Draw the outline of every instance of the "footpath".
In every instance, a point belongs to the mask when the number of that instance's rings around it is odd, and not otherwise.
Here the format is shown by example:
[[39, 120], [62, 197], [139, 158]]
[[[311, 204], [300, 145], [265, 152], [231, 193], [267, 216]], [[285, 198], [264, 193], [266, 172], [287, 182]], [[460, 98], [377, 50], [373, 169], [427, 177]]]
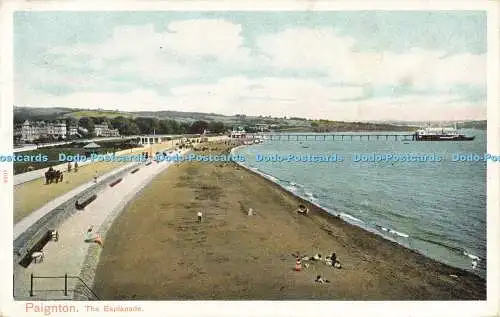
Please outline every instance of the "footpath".
[[[44, 177], [47, 170], [47, 168], [39, 169], [15, 175], [14, 176], [14, 186], [16, 186], [36, 179]], [[142, 151], [149, 151], [151, 148], [141, 147], [137, 147], [131, 149], [123, 150], [115, 152], [115, 155], [118, 156], [131, 154], [138, 153]], [[54, 166], [51, 167], [56, 170], [67, 171], [67, 162], [65, 162]], [[95, 161], [88, 160], [86, 161], [78, 162], [78, 166], [82, 167], [89, 164], [95, 163]], [[114, 153], [108, 152], [103, 155], [110, 155]]]
[[[53, 300], [72, 299], [78, 297], [92, 299], [92, 292], [84, 287], [85, 294], [78, 294], [74, 292], [75, 288], [82, 290], [82, 283], [80, 279], [83, 265], [88, 261], [89, 250], [97, 248], [95, 244], [85, 242], [85, 234], [89, 227], [93, 227], [95, 233], [99, 233], [103, 240], [106, 248], [106, 241], [105, 232], [115, 218], [123, 209], [128, 202], [158, 174], [174, 163], [170, 162], [154, 162], [150, 163], [140, 163], [137, 171], [130, 172], [122, 177], [122, 181], [112, 187], [108, 185], [96, 193], [98, 197], [82, 210], [78, 210], [56, 228], [59, 234], [59, 241], [49, 241], [43, 249], [44, 257], [42, 263], [32, 263], [27, 268], [14, 264], [14, 299], [19, 300]], [[88, 278], [85, 282], [91, 287], [93, 277], [87, 274]], [[23, 230], [19, 223], [17, 231], [18, 235]], [[98, 252], [94, 260], [94, 265], [98, 263]], [[24, 226], [28, 226], [29, 219], [26, 220]], [[37, 277], [52, 277], [50, 278], [36, 278]], [[31, 280], [32, 273], [35, 278]], [[66, 280], [65, 275], [70, 276]], [[187, 152], [183, 149], [182, 154]], [[47, 210], [52, 206], [47, 206]], [[33, 219], [37, 218], [34, 214]]]
[[[38, 220], [71, 198], [88, 189], [95, 185], [94, 181], [90, 181], [82, 185], [51, 201], [27, 216], [20, 221], [14, 225], [14, 240], [16, 239], [24, 232], [30, 227], [35, 224]], [[111, 176], [115, 175], [126, 169], [138, 164], [140, 164], [136, 162], [132, 162], [114, 170], [100, 177], [101, 178], [107, 178]]]

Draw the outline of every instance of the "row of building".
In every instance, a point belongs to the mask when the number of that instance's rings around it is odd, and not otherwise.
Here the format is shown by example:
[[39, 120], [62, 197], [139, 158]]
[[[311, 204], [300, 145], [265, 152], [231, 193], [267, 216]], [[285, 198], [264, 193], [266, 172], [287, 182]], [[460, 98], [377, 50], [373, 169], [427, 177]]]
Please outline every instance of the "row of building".
[[[77, 125], [73, 125], [67, 126], [65, 122], [59, 122], [53, 123], [42, 121], [32, 121], [26, 120], [25, 122], [14, 127], [14, 140], [21, 142], [31, 142], [38, 139], [48, 138], [61, 139], [65, 139], [69, 137], [81, 137], [88, 133], [88, 130]], [[107, 124], [94, 124], [94, 134], [98, 137], [112, 137], [120, 135], [118, 129], [110, 129]]]

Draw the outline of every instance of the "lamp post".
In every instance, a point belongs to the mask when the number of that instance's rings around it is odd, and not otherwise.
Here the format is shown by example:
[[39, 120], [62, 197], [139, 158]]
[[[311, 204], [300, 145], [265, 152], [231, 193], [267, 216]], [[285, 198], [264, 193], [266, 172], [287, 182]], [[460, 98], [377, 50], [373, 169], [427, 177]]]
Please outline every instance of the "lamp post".
[[151, 158], [153, 157], [152, 155], [152, 151], [153, 145], [155, 141], [155, 130], [154, 128], [153, 133], [152, 142], [150, 142], [150, 153], [149, 157]]

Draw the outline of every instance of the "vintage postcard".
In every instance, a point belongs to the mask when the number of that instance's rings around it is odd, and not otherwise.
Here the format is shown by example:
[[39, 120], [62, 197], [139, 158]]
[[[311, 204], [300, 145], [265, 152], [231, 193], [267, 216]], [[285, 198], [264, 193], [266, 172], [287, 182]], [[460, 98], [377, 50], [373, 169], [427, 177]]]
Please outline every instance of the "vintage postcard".
[[3, 2], [1, 14], [1, 84], [2, 270], [1, 316], [104, 316], [108, 314], [135, 316], [230, 316], [379, 316], [499, 316], [499, 196], [500, 162], [498, 85], [499, 63], [498, 3], [492, 1], [460, 2], [308, 2], [165, 2], [119, 1], [102, 4], [82, 2]]

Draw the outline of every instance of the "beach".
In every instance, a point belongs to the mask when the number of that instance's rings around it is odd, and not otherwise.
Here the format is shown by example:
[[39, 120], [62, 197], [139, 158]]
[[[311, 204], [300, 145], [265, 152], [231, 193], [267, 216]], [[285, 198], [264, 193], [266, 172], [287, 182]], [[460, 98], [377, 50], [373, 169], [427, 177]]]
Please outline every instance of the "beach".
[[[102, 300], [253, 300], [486, 300], [486, 281], [471, 273], [442, 264], [344, 221], [286, 191], [276, 184], [231, 162], [186, 162], [173, 166], [160, 174], [130, 203], [108, 231], [94, 282], [94, 290]], [[324, 257], [335, 252], [343, 268], [337, 269], [320, 262], [302, 262], [301, 271], [295, 271], [297, 252], [311, 256], [318, 253]], [[222, 143], [210, 143], [202, 154], [220, 154], [229, 152], [229, 146]], [[304, 204], [311, 210], [307, 217], [296, 212], [299, 204]], [[315, 281], [317, 274], [331, 282], [322, 284]], [[198, 224], [197, 215], [200, 210], [203, 214], [203, 221]], [[254, 215], [247, 215], [250, 207]]]

